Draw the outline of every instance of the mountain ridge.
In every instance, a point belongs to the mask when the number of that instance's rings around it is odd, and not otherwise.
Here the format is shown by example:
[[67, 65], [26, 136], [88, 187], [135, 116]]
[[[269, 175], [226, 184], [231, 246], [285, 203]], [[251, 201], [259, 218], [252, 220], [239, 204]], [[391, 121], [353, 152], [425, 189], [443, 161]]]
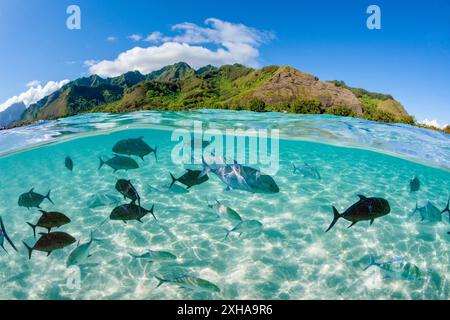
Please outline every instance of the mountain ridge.
[[217, 67], [209, 65], [195, 70], [182, 61], [145, 75], [137, 71], [131, 71], [117, 77], [105, 78], [95, 75], [77, 79], [67, 84], [57, 91], [34, 104], [25, 111], [16, 125], [74, 115], [89, 112], [124, 112], [153, 109], [164, 110], [182, 110], [200, 108], [215, 108], [241, 110], [290, 112], [299, 113], [329, 113], [344, 116], [351, 116], [386, 122], [402, 122], [414, 124], [414, 120], [407, 112], [403, 106], [390, 95], [370, 92], [364, 89], [348, 87], [343, 81], [321, 81], [313, 75], [301, 71], [289, 66], [269, 66], [259, 69], [254, 69], [238, 64]]
[[3, 127], [7, 127], [9, 124], [21, 119], [21, 115], [25, 112], [26, 108], [25, 104], [22, 102], [18, 102], [20, 103], [15, 103], [10, 106], [4, 110], [0, 112], [0, 128]]

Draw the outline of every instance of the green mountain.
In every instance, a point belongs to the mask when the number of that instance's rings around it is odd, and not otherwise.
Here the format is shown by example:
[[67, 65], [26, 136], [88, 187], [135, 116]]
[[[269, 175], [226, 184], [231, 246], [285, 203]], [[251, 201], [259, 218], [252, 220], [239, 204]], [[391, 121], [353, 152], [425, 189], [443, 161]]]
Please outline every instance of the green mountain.
[[414, 119], [407, 113], [403, 106], [390, 95], [369, 92], [363, 89], [350, 87], [341, 81], [322, 82], [316, 77], [288, 66], [270, 66], [256, 70], [237, 64], [218, 67], [208, 66], [195, 70], [185, 63], [181, 62], [144, 75], [136, 71], [126, 73], [118, 77], [104, 79], [96, 75], [72, 81], [56, 92], [33, 105], [22, 115], [21, 123], [44, 119], [50, 119], [88, 112], [125, 112], [137, 110], [182, 110], [200, 108], [215, 108], [241, 110], [290, 112], [299, 113], [326, 113], [339, 115], [360, 117], [377, 121], [414, 123]]

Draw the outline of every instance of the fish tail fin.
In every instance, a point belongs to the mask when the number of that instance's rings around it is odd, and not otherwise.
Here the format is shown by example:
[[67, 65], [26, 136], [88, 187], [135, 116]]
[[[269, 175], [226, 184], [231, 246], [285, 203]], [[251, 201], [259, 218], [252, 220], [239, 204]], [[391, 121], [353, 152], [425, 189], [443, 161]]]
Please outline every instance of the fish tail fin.
[[206, 175], [211, 171], [211, 167], [207, 164], [203, 156], [202, 158], [203, 169], [202, 171], [199, 175], [198, 178], [201, 178]]
[[225, 236], [224, 241], [227, 240], [232, 231], [233, 230], [227, 230], [229, 229], [226, 230], [227, 232]]
[[99, 170], [102, 168], [105, 163], [101, 157], [99, 157], [99, 161], [100, 161], [98, 169]]
[[339, 218], [343, 217], [342, 216], [334, 206], [331, 208], [333, 208], [333, 212], [334, 216], [333, 220], [329, 227], [326, 231], [327, 232], [332, 229], [334, 225], [335, 225]]
[[158, 162], [157, 151], [157, 145], [155, 145], [154, 151], [154, 155], [156, 162]]
[[95, 238], [94, 234], [96, 230], [92, 230], [90, 233], [90, 242], [100, 242], [103, 240], [96, 238]]
[[376, 266], [377, 265], [376, 258], [374, 255], [370, 255], [369, 259], [370, 258], [369, 264], [364, 268], [363, 267], [363, 271], [365, 271], [372, 266]]
[[322, 179], [320, 174], [316, 169], [316, 172], [318, 180], [321, 180]]
[[449, 215], [449, 221], [450, 219], [450, 195], [446, 206], [444, 210], [442, 210], [441, 214], [446, 213], [446, 211]]
[[[0, 216], [0, 226], [3, 233], [4, 237], [11, 246], [16, 252], [18, 251], [16, 247], [12, 241], [9, 237], [6, 231], [2, 218]], [[5, 250], [6, 252], [6, 249]]]
[[32, 228], [33, 232], [34, 238], [36, 238], [36, 226], [38, 225], [33, 225], [32, 223], [28, 222], [26, 223]]
[[28, 251], [29, 259], [31, 259], [33, 248], [31, 248], [28, 244], [23, 241], [23, 243], [27, 249]]
[[54, 203], [50, 197], [51, 190], [49, 190], [45, 198], [49, 200], [47, 201], [50, 201], [54, 206]]
[[154, 212], [154, 207], [155, 207], [153, 203], [151, 210], [150, 208], [149, 214], [150, 212], [155, 220], [155, 221], [159, 221], [158, 220], [155, 215]]
[[297, 169], [297, 168], [294, 163], [292, 163], [293, 169], [293, 173], [296, 173]]
[[168, 280], [162, 279], [162, 278], [155, 275], [154, 277], [160, 282], [158, 283], [157, 288], [158, 288], [165, 283], [169, 281]]
[[418, 203], [416, 200], [416, 205], [414, 210], [413, 210], [409, 216], [409, 219], [411, 219], [419, 209]]
[[176, 182], [179, 180], [175, 178], [171, 172], [170, 174], [172, 181], [170, 186], [169, 189], [172, 188], [172, 187], [175, 183]]

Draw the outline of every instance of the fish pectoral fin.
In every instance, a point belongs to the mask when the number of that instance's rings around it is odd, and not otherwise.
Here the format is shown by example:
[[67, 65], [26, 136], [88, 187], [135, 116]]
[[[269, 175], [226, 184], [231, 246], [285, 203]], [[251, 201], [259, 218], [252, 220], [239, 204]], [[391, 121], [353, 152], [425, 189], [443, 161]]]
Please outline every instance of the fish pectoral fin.
[[2, 244], [1, 247], [5, 252], [7, 254], [9, 254], [5, 247], [4, 248], [4, 244]]
[[374, 219], [370, 220], [370, 225], [372, 225], [374, 221]]
[[350, 228], [355, 225], [358, 221], [354, 221], [356, 222], [352, 222], [352, 224], [347, 228]]
[[52, 251], [50, 251], [47, 253], [47, 257], [51, 255]]
[[137, 222], [143, 223], [141, 219], [140, 218], [135, 220], [139, 221]]

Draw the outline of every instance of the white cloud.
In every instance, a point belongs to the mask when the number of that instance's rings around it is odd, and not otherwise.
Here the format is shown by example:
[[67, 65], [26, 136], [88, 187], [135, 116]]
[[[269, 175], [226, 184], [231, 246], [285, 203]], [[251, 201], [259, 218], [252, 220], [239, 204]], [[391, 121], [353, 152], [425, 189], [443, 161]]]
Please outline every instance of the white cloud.
[[136, 41], [136, 42], [141, 40], [142, 38], [142, 36], [140, 35], [134, 34], [128, 37], [128, 38], [134, 41]]
[[35, 87], [39, 85], [40, 85], [40, 81], [37, 80], [33, 80], [29, 82], [26, 85], [26, 87], [30, 88], [31, 87]]
[[108, 36], [106, 40], [110, 42], [112, 42], [116, 41], [116, 37], [112, 36]]
[[157, 42], [164, 41], [164, 37], [162, 33], [158, 31], [155, 31], [148, 35], [144, 40], [144, 41], [149, 42]]
[[97, 60], [86, 60], [85, 62], [84, 60], [84, 65], [90, 67], [97, 64], [99, 61]]
[[20, 94], [9, 99], [0, 105], [0, 112], [8, 108], [13, 104], [23, 102], [27, 107], [34, 103], [51, 94], [56, 91], [69, 82], [69, 80], [63, 80], [61, 81], [50, 81], [43, 86], [40, 84], [33, 81], [27, 84], [28, 90]]
[[[201, 27], [192, 23], [181, 23], [172, 27], [172, 31], [180, 34], [171, 37], [165, 36], [157, 31], [150, 34], [145, 40], [164, 43], [157, 46], [143, 47], [135, 47], [119, 54], [115, 60], [104, 60], [90, 66], [89, 71], [93, 74], [97, 74], [104, 77], [110, 77], [117, 76], [129, 71], [137, 70], [144, 74], [174, 63], [182, 61], [187, 63], [196, 68], [209, 64], [217, 66], [227, 64], [239, 63], [253, 67], [259, 66], [259, 46], [269, 41], [274, 37], [273, 33], [260, 31], [241, 24], [236, 24], [212, 18], [205, 21], [206, 27]], [[210, 46], [200, 46], [206, 44]]]
[[431, 120], [425, 119], [421, 121], [418, 123], [430, 126], [433, 126], [442, 129], [446, 128], [449, 125], [447, 124], [439, 124], [439, 122], [435, 119]]

